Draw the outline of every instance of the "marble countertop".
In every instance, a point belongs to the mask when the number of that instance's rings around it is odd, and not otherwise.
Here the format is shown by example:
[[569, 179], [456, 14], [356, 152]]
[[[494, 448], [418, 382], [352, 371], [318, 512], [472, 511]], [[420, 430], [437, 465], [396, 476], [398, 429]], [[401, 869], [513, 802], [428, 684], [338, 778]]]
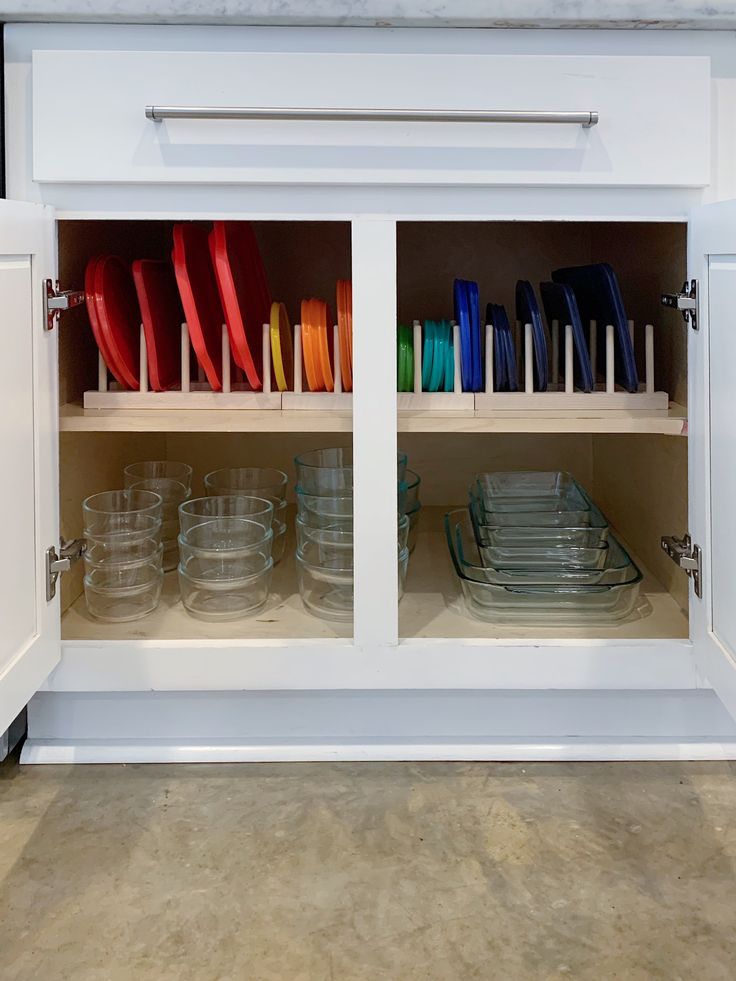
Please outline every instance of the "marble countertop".
[[736, 30], [736, 0], [218, 0], [214, 3], [210, 0], [0, 0], [0, 21], [51, 21], [203, 24], [436, 27], [537, 27]]

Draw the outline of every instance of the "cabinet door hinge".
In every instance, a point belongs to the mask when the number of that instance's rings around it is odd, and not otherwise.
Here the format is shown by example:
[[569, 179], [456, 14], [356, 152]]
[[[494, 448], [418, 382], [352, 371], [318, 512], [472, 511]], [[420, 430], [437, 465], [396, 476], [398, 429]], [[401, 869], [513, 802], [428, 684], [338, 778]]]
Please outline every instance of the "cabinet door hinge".
[[683, 282], [681, 293], [667, 293], [661, 294], [661, 304], [666, 307], [680, 310], [684, 319], [694, 330], [698, 330], [697, 280], [692, 280]]
[[666, 553], [678, 566], [684, 570], [693, 581], [695, 594], [698, 598], [702, 598], [702, 551], [700, 547], [692, 542], [690, 535], [687, 534], [681, 538], [673, 536], [666, 536], [661, 538], [661, 547]]
[[85, 302], [85, 292], [72, 290], [60, 291], [58, 280], [55, 285], [51, 279], [44, 279], [43, 284], [43, 292], [44, 326], [47, 331], [53, 330], [61, 312], [80, 305]]
[[82, 557], [86, 548], [86, 543], [84, 539], [75, 539], [70, 541], [61, 541], [58, 552], [55, 546], [50, 546], [46, 551], [46, 598], [48, 602], [55, 598], [57, 582], [60, 573], [70, 570], [74, 563]]

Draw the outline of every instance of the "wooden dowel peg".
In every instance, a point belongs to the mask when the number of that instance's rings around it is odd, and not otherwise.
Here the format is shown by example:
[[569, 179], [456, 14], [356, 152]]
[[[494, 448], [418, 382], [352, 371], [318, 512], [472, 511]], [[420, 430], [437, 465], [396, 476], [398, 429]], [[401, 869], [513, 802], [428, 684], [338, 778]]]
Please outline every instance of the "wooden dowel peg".
[[654, 329], [652, 324], [646, 324], [645, 329], [645, 390], [647, 394], [651, 394], [655, 392], [654, 379]]
[[342, 393], [341, 360], [341, 356], [339, 338], [339, 329], [338, 325], [333, 325], [333, 360], [334, 382], [334, 393]]
[[182, 323], [181, 328], [181, 392], [190, 392], [190, 345], [188, 327], [187, 323]]
[[566, 394], [571, 394], [574, 390], [573, 350], [573, 340], [572, 325], [567, 324], [565, 328], [565, 366], [564, 389]]
[[414, 365], [414, 393], [418, 394], [422, 392], [422, 328], [421, 323], [417, 320], [413, 320], [413, 343]]
[[262, 327], [262, 389], [265, 394], [271, 394], [271, 357], [270, 334], [270, 324], [264, 323]]
[[301, 327], [298, 323], [293, 326], [294, 334], [294, 392], [298, 394], [302, 393], [303, 389], [302, 378], [303, 380], [302, 356]]
[[231, 357], [227, 327], [224, 323], [222, 326], [221, 343], [222, 373], [222, 393], [230, 393], [231, 389]]
[[108, 376], [107, 367], [101, 352], [98, 352], [98, 391], [103, 392], [108, 391]]
[[589, 330], [589, 353], [593, 378], [594, 388], [597, 378], [597, 320], [591, 320]]
[[485, 324], [485, 394], [493, 394], [494, 376], [494, 347], [493, 328], [492, 324]]
[[524, 354], [525, 376], [525, 393], [533, 393], [534, 389], [533, 356], [533, 345], [532, 324], [524, 324]]
[[143, 325], [141, 323], [140, 328], [139, 365], [139, 391], [142, 393], [147, 393], [149, 389], [148, 368], [146, 341]]
[[452, 323], [453, 343], [453, 351], [454, 371], [453, 390], [456, 395], [462, 393], [461, 358], [460, 343], [460, 326], [454, 322]]
[[615, 358], [614, 335], [614, 326], [609, 323], [606, 327], [606, 392], [610, 394], [615, 391]]

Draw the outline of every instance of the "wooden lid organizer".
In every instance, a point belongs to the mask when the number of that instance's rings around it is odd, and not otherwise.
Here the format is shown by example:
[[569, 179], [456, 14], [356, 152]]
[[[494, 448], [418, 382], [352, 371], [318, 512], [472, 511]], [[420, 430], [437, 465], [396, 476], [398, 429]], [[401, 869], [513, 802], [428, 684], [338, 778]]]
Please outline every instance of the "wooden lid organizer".
[[[630, 415], [667, 416], [669, 405], [668, 393], [654, 390], [654, 326], [649, 322], [637, 331], [633, 321], [628, 322], [634, 348], [644, 345], [644, 381], [637, 392], [623, 391], [615, 385], [614, 326], [606, 325], [605, 371], [590, 394], [574, 390], [572, 326], [551, 322], [551, 381], [546, 392], [533, 391], [534, 342], [531, 324], [514, 325], [520, 390], [516, 392], [494, 392], [493, 326], [485, 326], [485, 380], [483, 393], [462, 392], [461, 385], [459, 325], [453, 323], [454, 392], [422, 392], [422, 327], [418, 320], [413, 323], [414, 366], [414, 392], [397, 394], [397, 404], [399, 413], [427, 412], [482, 417], [552, 413], [556, 415]], [[213, 392], [199, 369], [196, 381], [191, 378], [191, 346], [186, 322], [181, 325], [181, 388], [158, 393], [149, 389], [145, 339], [142, 327], [140, 338], [140, 389], [128, 391], [111, 380], [101, 353], [98, 357], [98, 387], [84, 393], [84, 409], [212, 409], [336, 411], [352, 411], [352, 394], [342, 391], [338, 326], [334, 325], [334, 392], [311, 392], [305, 389], [302, 366], [301, 325], [294, 325], [294, 391], [273, 392], [269, 324], [263, 324], [261, 356], [263, 391], [251, 391], [238, 368], [233, 373], [227, 326], [222, 327], [223, 390]], [[591, 321], [589, 328], [589, 346], [592, 364], [596, 364], [597, 326]], [[559, 371], [560, 342], [564, 347], [563, 372]]]

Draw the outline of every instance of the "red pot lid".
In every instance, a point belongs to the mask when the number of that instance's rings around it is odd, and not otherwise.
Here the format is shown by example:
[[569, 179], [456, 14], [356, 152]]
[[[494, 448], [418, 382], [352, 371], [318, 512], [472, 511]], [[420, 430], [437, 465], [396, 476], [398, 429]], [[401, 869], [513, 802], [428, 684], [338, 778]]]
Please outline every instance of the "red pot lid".
[[176, 279], [192, 345], [211, 388], [217, 391], [222, 389], [222, 326], [225, 321], [209, 251], [207, 226], [191, 223], [182, 223], [174, 226], [174, 247], [172, 255]]
[[181, 380], [181, 324], [185, 319], [173, 267], [169, 262], [154, 260], [135, 260], [132, 266], [133, 277], [140, 307], [145, 336], [150, 387], [156, 392], [179, 387]]
[[210, 237], [210, 247], [229, 333], [234, 360], [244, 371], [251, 387], [256, 390], [262, 389], [262, 327], [270, 322], [271, 296], [262, 259], [254, 232], [249, 222], [227, 221], [215, 221]]
[[94, 276], [94, 294], [99, 328], [109, 355], [108, 367], [120, 384], [129, 389], [139, 389], [140, 326], [141, 317], [132, 276], [126, 263], [117, 256], [102, 256], [97, 263]]

